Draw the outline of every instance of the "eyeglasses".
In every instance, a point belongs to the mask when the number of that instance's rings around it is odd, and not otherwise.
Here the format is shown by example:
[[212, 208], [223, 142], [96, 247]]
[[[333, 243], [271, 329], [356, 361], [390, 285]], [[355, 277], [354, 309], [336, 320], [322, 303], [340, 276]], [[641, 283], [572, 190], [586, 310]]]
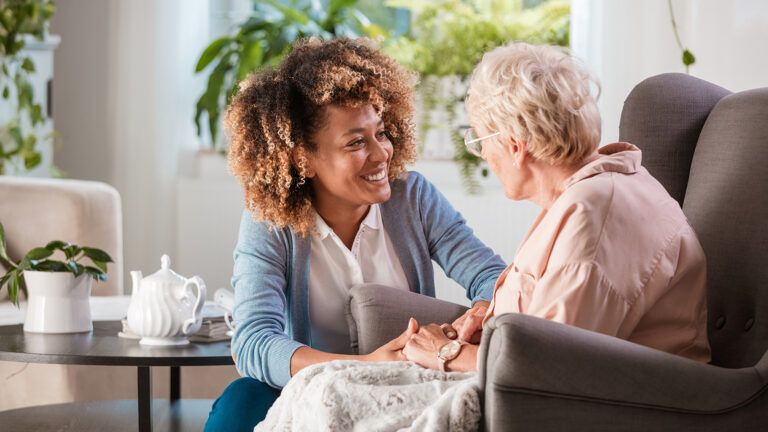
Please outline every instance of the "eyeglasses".
[[491, 134], [479, 137], [475, 128], [470, 128], [465, 131], [464, 138], [465, 145], [469, 152], [474, 155], [482, 158], [482, 141], [496, 136], [501, 134], [497, 132]]

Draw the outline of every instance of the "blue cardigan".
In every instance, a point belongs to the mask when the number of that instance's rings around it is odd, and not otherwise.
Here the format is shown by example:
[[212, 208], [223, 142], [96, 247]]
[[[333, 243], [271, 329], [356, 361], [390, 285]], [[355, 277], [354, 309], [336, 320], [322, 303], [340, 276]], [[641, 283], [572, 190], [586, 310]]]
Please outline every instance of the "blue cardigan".
[[[233, 313], [236, 330], [232, 343], [232, 349], [239, 373], [259, 380], [277, 388], [283, 387], [290, 379], [290, 360], [294, 351], [305, 345], [313, 346], [309, 315], [308, 281], [310, 253], [310, 238], [299, 236], [289, 228], [271, 229], [263, 222], [254, 222], [247, 210], [242, 217], [238, 240], [234, 253], [234, 269], [232, 282], [235, 292], [235, 305]], [[405, 274], [411, 291], [433, 297], [435, 293], [432, 260], [436, 261], [450, 277], [466, 289], [467, 296], [472, 302], [491, 299], [496, 280], [506, 266], [503, 260], [477, 238], [461, 216], [435, 187], [420, 174], [411, 171], [404, 179], [395, 180], [391, 185], [391, 198], [380, 206], [383, 222]]]

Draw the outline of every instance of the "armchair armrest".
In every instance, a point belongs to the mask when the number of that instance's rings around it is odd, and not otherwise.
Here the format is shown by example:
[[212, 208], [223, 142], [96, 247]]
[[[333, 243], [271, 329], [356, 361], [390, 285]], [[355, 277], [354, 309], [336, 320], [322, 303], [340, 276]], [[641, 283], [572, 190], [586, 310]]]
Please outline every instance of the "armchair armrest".
[[[742, 407], [759, 398], [763, 406], [768, 385], [768, 354], [756, 366], [740, 369], [726, 369], [698, 362], [608, 336], [520, 314], [505, 314], [490, 320], [484, 330], [478, 361], [481, 385], [485, 396], [486, 426], [500, 424], [494, 418], [510, 408], [508, 403], [512, 394], [536, 399], [540, 407], [543, 399], [560, 399], [568, 409], [584, 409], [584, 405], [594, 408], [598, 404], [657, 410], [683, 414], [721, 414]], [[540, 409], [530, 416], [552, 417], [555, 407], [550, 405], [550, 409]], [[572, 412], [560, 419], [580, 418]], [[573, 401], [588, 402], [579, 405]]]
[[371, 284], [365, 284], [351, 288], [346, 315], [353, 347], [360, 354], [368, 354], [402, 333], [406, 328], [410, 317], [414, 318], [421, 324], [451, 322], [463, 314], [467, 309], [463, 306], [422, 295], [386, 286]]

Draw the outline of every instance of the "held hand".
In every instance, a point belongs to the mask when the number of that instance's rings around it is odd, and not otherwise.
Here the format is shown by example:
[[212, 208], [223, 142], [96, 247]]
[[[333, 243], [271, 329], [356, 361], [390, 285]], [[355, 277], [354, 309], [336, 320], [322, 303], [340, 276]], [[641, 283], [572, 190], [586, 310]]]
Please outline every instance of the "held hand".
[[391, 341], [385, 344], [370, 354], [363, 356], [363, 360], [372, 362], [383, 361], [405, 361], [406, 359], [402, 352], [404, 347], [410, 338], [418, 332], [419, 326], [416, 320], [412, 318], [409, 321], [407, 329], [399, 336]]
[[445, 333], [450, 339], [458, 339], [469, 343], [478, 344], [480, 341], [482, 333], [482, 323], [490, 303], [486, 301], [479, 301], [474, 304], [472, 308], [468, 310], [451, 324], [445, 324], [442, 326]]
[[439, 369], [437, 355], [440, 348], [451, 340], [446, 336], [442, 327], [436, 324], [431, 324], [426, 326], [422, 326], [416, 334], [412, 335], [402, 351], [406, 358], [426, 368]]

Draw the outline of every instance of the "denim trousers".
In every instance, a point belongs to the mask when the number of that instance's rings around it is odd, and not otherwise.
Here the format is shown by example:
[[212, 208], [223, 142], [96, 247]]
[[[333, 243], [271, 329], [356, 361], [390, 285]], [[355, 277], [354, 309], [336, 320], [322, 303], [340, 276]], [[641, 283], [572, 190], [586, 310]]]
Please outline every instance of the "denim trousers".
[[281, 390], [273, 388], [266, 384], [252, 378], [245, 377], [234, 380], [214, 403], [205, 426], [204, 432], [220, 432], [224, 431], [233, 432], [251, 432], [255, 426], [265, 418], [268, 410], [280, 395]]

